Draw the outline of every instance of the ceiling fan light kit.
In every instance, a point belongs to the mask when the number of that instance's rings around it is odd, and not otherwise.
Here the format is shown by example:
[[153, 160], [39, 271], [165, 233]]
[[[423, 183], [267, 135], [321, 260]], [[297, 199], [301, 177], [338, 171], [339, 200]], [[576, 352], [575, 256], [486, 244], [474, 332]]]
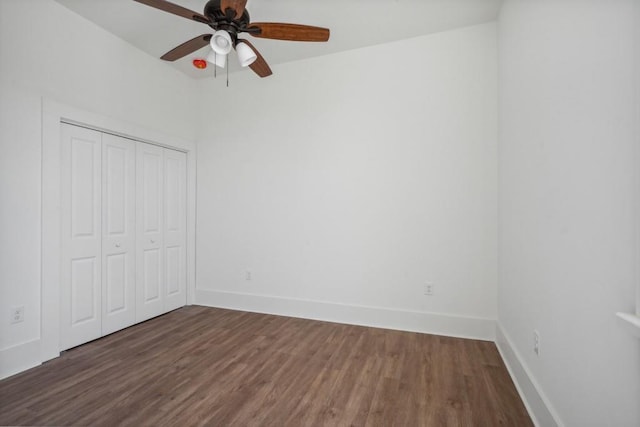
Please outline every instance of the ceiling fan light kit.
[[250, 65], [257, 60], [257, 56], [255, 52], [245, 43], [240, 40], [236, 45], [236, 50], [238, 57], [239, 62], [242, 67], [246, 67]]
[[216, 54], [223, 55], [227, 55], [231, 50], [232, 46], [232, 42], [230, 34], [224, 30], [217, 30], [213, 35], [210, 41], [210, 45], [213, 50]]
[[207, 61], [208, 62], [218, 67], [223, 68], [225, 67], [226, 63], [227, 55], [223, 55], [219, 54], [217, 54], [214, 50], [210, 51], [206, 59]]
[[207, 57], [207, 61], [220, 67], [224, 67], [226, 63], [226, 55], [230, 53], [231, 49], [235, 47], [241, 67], [249, 66], [259, 77], [266, 77], [272, 74], [270, 67], [256, 48], [247, 40], [237, 38], [240, 33], [247, 33], [253, 37], [293, 41], [327, 42], [331, 31], [326, 28], [297, 24], [277, 23], [259, 23], [251, 22], [249, 14], [245, 7], [248, 0], [210, 0], [206, 3], [203, 15], [165, 0], [133, 0], [151, 7], [207, 25], [214, 30], [213, 34], [202, 34], [180, 45], [163, 55], [161, 59], [169, 61], [174, 61], [190, 54], [204, 47], [209, 44], [213, 50]]

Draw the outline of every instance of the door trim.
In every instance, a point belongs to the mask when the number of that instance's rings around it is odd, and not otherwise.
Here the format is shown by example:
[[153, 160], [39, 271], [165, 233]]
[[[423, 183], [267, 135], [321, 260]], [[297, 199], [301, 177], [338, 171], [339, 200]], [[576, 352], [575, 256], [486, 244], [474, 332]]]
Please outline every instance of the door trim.
[[187, 290], [187, 305], [194, 303], [195, 292], [195, 251], [196, 203], [196, 145], [194, 141], [171, 136], [118, 119], [72, 107], [46, 98], [42, 98], [42, 187], [41, 204], [42, 208], [41, 285], [41, 362], [60, 356], [59, 340], [60, 336], [59, 323], [60, 270], [61, 216], [60, 204], [61, 186], [61, 137], [60, 123], [66, 123], [122, 137], [184, 152], [187, 156]]

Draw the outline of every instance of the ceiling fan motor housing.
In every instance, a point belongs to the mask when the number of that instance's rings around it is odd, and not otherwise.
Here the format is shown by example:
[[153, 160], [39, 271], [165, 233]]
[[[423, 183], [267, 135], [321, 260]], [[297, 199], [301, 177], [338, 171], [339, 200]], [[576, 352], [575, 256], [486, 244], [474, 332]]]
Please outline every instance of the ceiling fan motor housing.
[[215, 30], [225, 30], [230, 34], [235, 44], [238, 33], [246, 31], [250, 21], [250, 17], [248, 12], [245, 8], [241, 17], [236, 19], [234, 9], [228, 8], [223, 12], [221, 5], [221, 0], [209, 0], [205, 5], [203, 14], [211, 20], [211, 21], [208, 25]]

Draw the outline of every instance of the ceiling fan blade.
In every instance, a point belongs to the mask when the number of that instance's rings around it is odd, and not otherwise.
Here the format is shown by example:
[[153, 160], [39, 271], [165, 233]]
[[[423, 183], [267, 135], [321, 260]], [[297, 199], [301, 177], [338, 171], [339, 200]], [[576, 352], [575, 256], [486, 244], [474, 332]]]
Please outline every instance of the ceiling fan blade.
[[165, 0], [133, 0], [135, 1], [160, 10], [180, 16], [188, 19], [207, 24], [211, 22], [209, 18], [201, 14], [172, 3]]
[[297, 24], [277, 23], [250, 23], [248, 29], [250, 34], [255, 37], [272, 39], [298, 41], [304, 41], [323, 42], [328, 40], [330, 35], [330, 30], [326, 28]]
[[246, 43], [255, 53], [258, 58], [251, 64], [249, 66], [259, 77], [263, 78], [272, 75], [272, 71], [267, 63], [260, 53], [248, 40], [244, 39], [238, 39], [238, 42]]
[[231, 9], [235, 11], [235, 15], [232, 19], [239, 19], [243, 14], [246, 6], [247, 0], [221, 0], [220, 8], [225, 14], [227, 9]]
[[212, 36], [211, 34], [203, 34], [192, 39], [180, 45], [166, 53], [160, 58], [167, 61], [174, 61], [183, 57], [209, 44], [209, 42]]

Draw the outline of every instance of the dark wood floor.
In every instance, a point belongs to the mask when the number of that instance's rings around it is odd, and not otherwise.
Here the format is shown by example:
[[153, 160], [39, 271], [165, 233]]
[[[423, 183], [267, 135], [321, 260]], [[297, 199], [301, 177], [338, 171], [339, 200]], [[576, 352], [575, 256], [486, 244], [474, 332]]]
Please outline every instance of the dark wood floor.
[[340, 426], [359, 425], [382, 426], [528, 426], [532, 424], [493, 343], [226, 310], [193, 306], [184, 308], [66, 352], [59, 358], [0, 382], [0, 425], [133, 425], [300, 426], [317, 425]]

